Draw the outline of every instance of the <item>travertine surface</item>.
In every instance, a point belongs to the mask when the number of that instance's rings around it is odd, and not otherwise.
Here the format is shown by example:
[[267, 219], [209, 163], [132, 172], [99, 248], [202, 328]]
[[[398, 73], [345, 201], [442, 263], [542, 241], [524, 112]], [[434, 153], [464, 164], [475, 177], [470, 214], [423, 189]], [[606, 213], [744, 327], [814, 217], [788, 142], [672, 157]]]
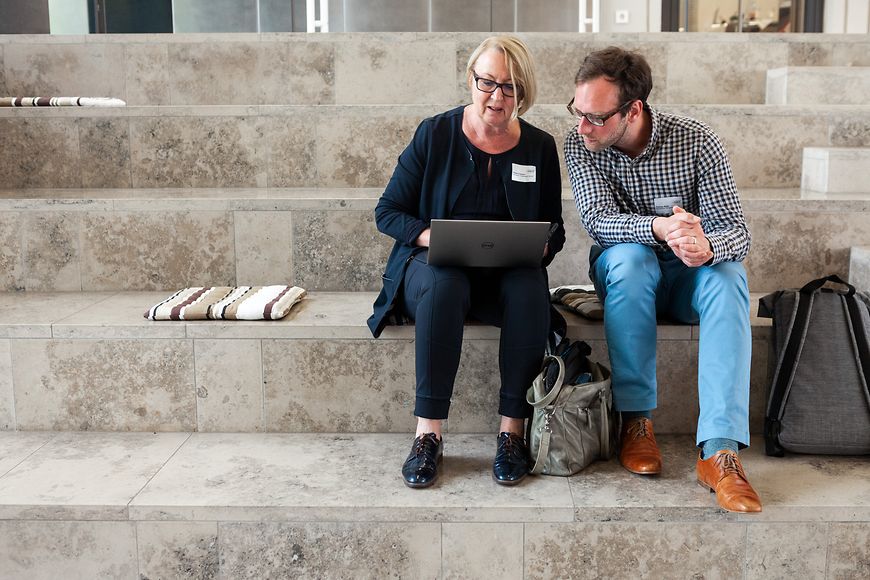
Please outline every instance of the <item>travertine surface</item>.
[[28, 340], [13, 342], [12, 353], [17, 425], [20, 429], [73, 430], [103, 430], [176, 431], [193, 429], [196, 423], [192, 341], [176, 340], [151, 341], [135, 340]]
[[870, 292], [870, 247], [852, 247], [850, 255], [849, 282], [857, 288], [866, 292]]

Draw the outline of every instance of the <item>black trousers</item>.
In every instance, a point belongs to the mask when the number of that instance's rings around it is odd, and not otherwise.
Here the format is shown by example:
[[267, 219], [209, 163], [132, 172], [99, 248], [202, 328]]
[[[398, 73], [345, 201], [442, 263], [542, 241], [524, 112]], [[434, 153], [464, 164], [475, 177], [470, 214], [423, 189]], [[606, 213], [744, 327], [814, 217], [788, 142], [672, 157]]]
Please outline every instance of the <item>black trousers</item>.
[[427, 255], [426, 250], [413, 258], [407, 267], [400, 304], [406, 314], [416, 321], [416, 416], [431, 419], [447, 419], [460, 358], [464, 326], [467, 316], [500, 328], [499, 366], [501, 381], [499, 414], [507, 417], [528, 418], [532, 410], [526, 402], [525, 393], [540, 370], [550, 324], [549, 292], [543, 268], [462, 268], [431, 266], [426, 263]]

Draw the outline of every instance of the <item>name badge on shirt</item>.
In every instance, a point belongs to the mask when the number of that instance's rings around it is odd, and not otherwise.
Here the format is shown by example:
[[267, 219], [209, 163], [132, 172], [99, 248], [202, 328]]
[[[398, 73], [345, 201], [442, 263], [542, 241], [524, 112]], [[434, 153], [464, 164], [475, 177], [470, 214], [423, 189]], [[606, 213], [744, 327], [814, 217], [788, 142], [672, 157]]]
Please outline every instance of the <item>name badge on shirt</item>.
[[536, 166], [522, 165], [512, 163], [512, 180], [519, 182], [536, 182]]
[[662, 216], [669, 216], [673, 214], [673, 207], [681, 205], [682, 201], [682, 197], [677, 196], [673, 197], [668, 197], [654, 198], [655, 210], [656, 214]]

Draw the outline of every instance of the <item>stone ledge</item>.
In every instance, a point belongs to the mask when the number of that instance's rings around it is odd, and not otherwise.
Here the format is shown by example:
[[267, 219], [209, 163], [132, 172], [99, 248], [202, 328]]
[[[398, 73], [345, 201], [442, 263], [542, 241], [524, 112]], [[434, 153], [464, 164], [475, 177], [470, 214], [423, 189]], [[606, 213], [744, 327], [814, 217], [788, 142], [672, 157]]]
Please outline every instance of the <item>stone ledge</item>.
[[[311, 292], [283, 319], [274, 321], [151, 321], [143, 318], [147, 309], [168, 296], [168, 292], [70, 293], [0, 293], [0, 338], [91, 339], [347, 339], [373, 340], [365, 323], [377, 294], [372, 292]], [[603, 340], [603, 324], [563, 310], [571, 338]], [[698, 340], [698, 326], [660, 323], [658, 334], [659, 340]], [[751, 295], [753, 338], [768, 338], [771, 320], [755, 316], [759, 292]], [[465, 339], [497, 340], [500, 332], [496, 327], [471, 323], [466, 328]], [[382, 340], [415, 338], [413, 325], [387, 327], [382, 335]]]
[[657, 478], [643, 478], [625, 472], [615, 459], [596, 463], [572, 478], [535, 476], [508, 490], [493, 483], [490, 472], [494, 445], [493, 434], [445, 434], [445, 459], [440, 480], [430, 491], [410, 490], [401, 483], [399, 471], [411, 434], [65, 433], [14, 432], [0, 434], [0, 509], [3, 520], [267, 521], [322, 522], [725, 522], [870, 522], [870, 504], [865, 483], [870, 474], [870, 463], [859, 457], [789, 455], [784, 458], [765, 457], [761, 435], [753, 436], [753, 446], [741, 453], [746, 471], [765, 504], [762, 514], [733, 514], [719, 509], [711, 493], [696, 484], [694, 472], [696, 453], [692, 436], [661, 436], [664, 472]]

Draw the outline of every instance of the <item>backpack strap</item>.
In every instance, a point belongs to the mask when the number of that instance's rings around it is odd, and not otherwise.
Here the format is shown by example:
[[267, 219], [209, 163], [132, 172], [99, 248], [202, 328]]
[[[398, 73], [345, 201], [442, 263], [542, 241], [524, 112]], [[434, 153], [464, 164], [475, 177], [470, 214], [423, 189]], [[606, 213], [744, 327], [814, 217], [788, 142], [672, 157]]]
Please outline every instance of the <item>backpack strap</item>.
[[852, 293], [844, 297], [846, 304], [857, 349], [860, 367], [863, 375], [864, 392], [867, 399], [868, 405], [870, 405], [870, 345], [868, 345], [867, 334], [861, 314], [863, 305]]
[[764, 425], [765, 453], [770, 456], [784, 457], [784, 449], [779, 445], [778, 438], [781, 428], [780, 424], [784, 408], [784, 403], [792, 381], [797, 361], [799, 360], [811, 313], [813, 301], [813, 293], [825, 283], [828, 279], [819, 279], [808, 284], [795, 294], [795, 304], [788, 330], [788, 337], [780, 354], [773, 380]]

